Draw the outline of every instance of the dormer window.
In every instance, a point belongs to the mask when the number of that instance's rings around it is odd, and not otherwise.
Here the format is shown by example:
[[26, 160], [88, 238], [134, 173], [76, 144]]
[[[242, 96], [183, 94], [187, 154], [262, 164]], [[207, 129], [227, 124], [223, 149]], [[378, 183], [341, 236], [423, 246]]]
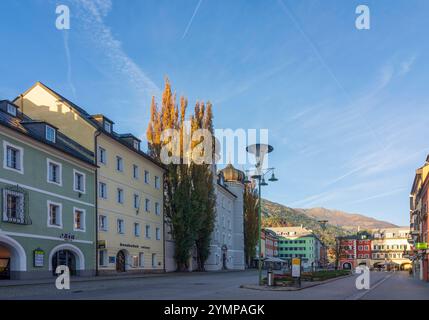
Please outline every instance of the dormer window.
[[45, 134], [46, 140], [47, 140], [54, 143], [56, 142], [56, 129], [48, 125], [46, 125], [46, 130]]
[[108, 121], [105, 120], [104, 123], [104, 130], [108, 132], [109, 133], [111, 133], [112, 129], [112, 123]]
[[139, 150], [140, 150], [140, 144], [138, 140], [134, 140], [133, 144], [134, 148], [134, 149]]
[[8, 105], [7, 103], [7, 112], [13, 116], [16, 116], [17, 114], [17, 108], [13, 105], [9, 103]]

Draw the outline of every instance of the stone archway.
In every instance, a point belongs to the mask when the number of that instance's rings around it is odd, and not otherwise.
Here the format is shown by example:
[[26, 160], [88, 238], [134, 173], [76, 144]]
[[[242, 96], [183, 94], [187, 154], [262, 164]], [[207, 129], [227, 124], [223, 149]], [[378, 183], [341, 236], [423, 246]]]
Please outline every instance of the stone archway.
[[342, 265], [342, 269], [347, 270], [351, 270], [352, 268], [352, 264], [349, 262], [344, 262]]
[[3, 264], [9, 264], [4, 268], [8, 267], [8, 270], [5, 270], [4, 274], [5, 278], [16, 279], [20, 277], [19, 273], [26, 272], [27, 270], [27, 259], [25, 251], [21, 245], [14, 239], [6, 235], [0, 234], [0, 258], [3, 258]]
[[62, 244], [53, 248], [50, 253], [49, 258], [49, 271], [56, 271], [54, 270], [53, 269], [53, 259], [56, 254], [61, 251], [68, 251], [72, 253], [73, 253], [75, 261], [76, 271], [84, 271], [85, 269], [85, 259], [84, 255], [81, 250], [77, 247], [71, 244]]
[[123, 250], [118, 251], [118, 252], [116, 256], [116, 271], [122, 273], [122, 272], [126, 272], [128, 268], [127, 269], [127, 265], [128, 257], [129, 255], [127, 250], [121, 249]]
[[412, 269], [412, 264], [409, 262], [405, 262], [400, 265], [400, 270], [402, 271], [406, 271]]

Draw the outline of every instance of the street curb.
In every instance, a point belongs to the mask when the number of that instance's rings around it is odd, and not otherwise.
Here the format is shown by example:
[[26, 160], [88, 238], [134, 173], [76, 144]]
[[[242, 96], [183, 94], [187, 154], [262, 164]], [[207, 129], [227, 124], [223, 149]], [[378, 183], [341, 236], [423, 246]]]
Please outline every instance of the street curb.
[[308, 286], [297, 288], [299, 287], [288, 287], [276, 286], [272, 287], [264, 286], [263, 287], [254, 285], [241, 285], [240, 288], [255, 290], [264, 291], [298, 291], [313, 287], [331, 282], [338, 280], [347, 278], [353, 276], [354, 276], [354, 274], [350, 274], [350, 275], [343, 276], [334, 278], [319, 282], [310, 284]]
[[[137, 279], [148, 278], [165, 277], [178, 276], [176, 275], [187, 276], [191, 276], [197, 274], [215, 274], [228, 273], [241, 272], [245, 272], [248, 270], [232, 270], [230, 271], [216, 271], [196, 272], [198, 271], [190, 272], [168, 272], [148, 274], [122, 275], [98, 276], [88, 277], [78, 278], [80, 277], [71, 278], [70, 282], [73, 283], [85, 282], [108, 281], [120, 280]], [[16, 283], [5, 283], [0, 281], [0, 288], [29, 286], [40, 285], [55, 284], [56, 277], [47, 279], [33, 280], [35, 282], [25, 282], [25, 280], [16, 280]], [[21, 283], [17, 282], [19, 281], [24, 281]]]

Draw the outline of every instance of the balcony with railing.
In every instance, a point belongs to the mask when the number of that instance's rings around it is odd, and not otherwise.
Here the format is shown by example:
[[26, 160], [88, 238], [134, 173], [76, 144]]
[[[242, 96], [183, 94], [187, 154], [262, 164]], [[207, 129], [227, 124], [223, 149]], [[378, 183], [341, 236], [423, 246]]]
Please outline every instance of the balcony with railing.
[[32, 223], [31, 219], [28, 213], [28, 193], [23, 189], [18, 186], [11, 186], [13, 187], [4, 188], [2, 191], [3, 201], [3, 207], [2, 222], [7, 223], [22, 225], [31, 225]]

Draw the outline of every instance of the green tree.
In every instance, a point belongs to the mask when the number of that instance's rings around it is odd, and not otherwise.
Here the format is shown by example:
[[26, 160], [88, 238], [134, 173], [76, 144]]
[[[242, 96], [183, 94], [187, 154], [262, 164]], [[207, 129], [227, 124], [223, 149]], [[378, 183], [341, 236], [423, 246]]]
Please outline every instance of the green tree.
[[244, 208], [244, 239], [246, 263], [249, 267], [252, 261], [256, 255], [256, 247], [258, 240], [258, 196], [256, 192], [254, 184], [249, 184], [245, 186], [243, 198]]

